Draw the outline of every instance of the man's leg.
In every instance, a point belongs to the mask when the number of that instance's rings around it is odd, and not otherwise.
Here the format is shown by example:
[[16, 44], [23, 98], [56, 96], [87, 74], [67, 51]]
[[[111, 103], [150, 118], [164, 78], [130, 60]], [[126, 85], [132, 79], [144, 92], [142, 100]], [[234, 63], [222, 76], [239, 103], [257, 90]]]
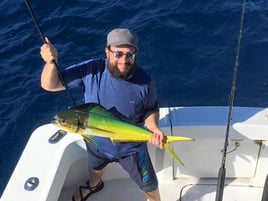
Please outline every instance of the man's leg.
[[85, 185], [79, 187], [75, 192], [73, 196], [73, 200], [78, 201], [80, 201], [82, 196], [82, 199], [90, 193], [90, 189], [94, 191], [94, 187], [98, 186], [99, 187], [103, 186], [103, 183], [99, 182], [101, 181], [102, 174], [103, 176], [105, 166], [110, 162], [108, 158], [106, 158], [106, 156], [100, 152], [91, 144], [85, 140], [86, 143], [89, 160], [88, 164], [89, 174], [89, 183], [88, 183]]
[[104, 173], [104, 169], [100, 170], [89, 170], [90, 178], [90, 185], [91, 187], [95, 187], [100, 182], [101, 178]]
[[127, 171], [129, 175], [132, 179], [139, 187], [141, 190], [150, 201], [160, 201], [160, 195], [158, 187], [158, 183], [155, 171], [154, 170], [147, 148], [147, 145], [140, 150], [140, 151], [136, 153], [119, 159], [119, 162], [123, 168]]
[[[101, 180], [101, 178], [104, 172], [104, 169], [100, 170], [89, 170], [90, 177], [89, 182], [89, 186], [92, 188], [96, 187], [99, 183]], [[80, 188], [82, 189], [77, 189], [73, 196], [73, 199], [76, 201], [80, 201], [82, 197], [83, 198], [90, 193], [90, 189], [88, 188]], [[81, 195], [80, 193], [81, 190]]]
[[151, 192], [147, 192], [143, 191], [143, 192], [148, 200], [151, 201], [161, 201], [160, 196], [159, 190], [157, 187], [157, 189]]

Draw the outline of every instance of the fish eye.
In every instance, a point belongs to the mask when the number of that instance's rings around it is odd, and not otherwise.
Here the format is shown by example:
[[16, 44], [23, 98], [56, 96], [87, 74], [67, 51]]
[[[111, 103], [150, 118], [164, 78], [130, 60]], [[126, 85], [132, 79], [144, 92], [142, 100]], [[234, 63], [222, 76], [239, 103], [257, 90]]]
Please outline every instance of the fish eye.
[[63, 124], [67, 122], [66, 121], [65, 119], [61, 119], [59, 122], [61, 123], [59, 124]]

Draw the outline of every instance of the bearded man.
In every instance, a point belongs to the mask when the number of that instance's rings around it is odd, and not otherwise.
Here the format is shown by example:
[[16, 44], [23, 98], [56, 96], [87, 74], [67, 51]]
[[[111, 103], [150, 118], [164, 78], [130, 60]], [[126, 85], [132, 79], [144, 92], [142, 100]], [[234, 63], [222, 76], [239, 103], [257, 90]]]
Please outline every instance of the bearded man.
[[[151, 77], [142, 68], [138, 66], [136, 60], [138, 49], [138, 38], [135, 33], [127, 29], [113, 29], [107, 36], [107, 43], [105, 48], [106, 58], [96, 59], [91, 59], [69, 67], [60, 72], [64, 83], [59, 78], [55, 64], [58, 60], [58, 55], [57, 50], [46, 37], [46, 43], [42, 45], [40, 53], [45, 63], [41, 76], [41, 85], [45, 90], [52, 91], [57, 91], [64, 90], [66, 86], [70, 88], [78, 87], [82, 87], [84, 92], [85, 103], [97, 103], [107, 109], [117, 113], [122, 119], [131, 123], [141, 126], [145, 125], [153, 133], [150, 138], [149, 142], [163, 149], [163, 143], [164, 133], [158, 128], [159, 115], [159, 111], [155, 84]], [[124, 142], [112, 143], [110, 139], [102, 137], [92, 136], [93, 140], [97, 143], [92, 144], [85, 140], [89, 158], [88, 165], [90, 179], [86, 183], [86, 185], [80, 186], [74, 194], [72, 200], [79, 201], [87, 200], [89, 196], [101, 190], [105, 186], [102, 177], [106, 165], [112, 162], [118, 162], [128, 173], [133, 180], [139, 187], [147, 198], [151, 201], [160, 201], [157, 177], [152, 165], [148, 151], [146, 142]]]

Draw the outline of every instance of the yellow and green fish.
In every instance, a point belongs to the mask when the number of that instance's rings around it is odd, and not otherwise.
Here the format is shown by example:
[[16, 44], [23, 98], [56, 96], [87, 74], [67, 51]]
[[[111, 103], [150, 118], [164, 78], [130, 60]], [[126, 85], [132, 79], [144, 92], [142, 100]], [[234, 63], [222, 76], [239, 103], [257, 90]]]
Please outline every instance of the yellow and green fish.
[[[121, 120], [110, 112], [98, 104], [92, 103], [88, 103], [77, 106], [73, 108], [62, 111], [56, 114], [54, 124], [65, 131], [79, 134], [91, 143], [95, 144], [91, 136], [109, 137], [112, 142], [143, 142], [148, 141], [152, 132], [144, 128]], [[171, 142], [186, 140], [193, 140], [192, 138], [180, 136], [164, 136], [164, 148], [172, 157], [175, 161], [182, 165], [183, 165], [182, 161], [178, 157], [171, 148], [169, 144]]]

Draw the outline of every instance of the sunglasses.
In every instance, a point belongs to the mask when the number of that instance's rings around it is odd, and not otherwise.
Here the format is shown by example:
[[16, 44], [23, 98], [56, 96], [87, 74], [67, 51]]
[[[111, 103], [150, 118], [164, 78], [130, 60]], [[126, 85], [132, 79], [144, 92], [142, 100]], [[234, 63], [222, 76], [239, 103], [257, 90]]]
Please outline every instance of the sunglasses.
[[126, 55], [126, 59], [129, 59], [134, 60], [135, 56], [136, 56], [136, 52], [132, 51], [131, 51], [124, 53], [121, 51], [116, 50], [114, 51], [109, 48], [111, 47], [107, 47], [108, 50], [112, 53], [114, 57], [118, 59], [122, 57], [124, 55]]

